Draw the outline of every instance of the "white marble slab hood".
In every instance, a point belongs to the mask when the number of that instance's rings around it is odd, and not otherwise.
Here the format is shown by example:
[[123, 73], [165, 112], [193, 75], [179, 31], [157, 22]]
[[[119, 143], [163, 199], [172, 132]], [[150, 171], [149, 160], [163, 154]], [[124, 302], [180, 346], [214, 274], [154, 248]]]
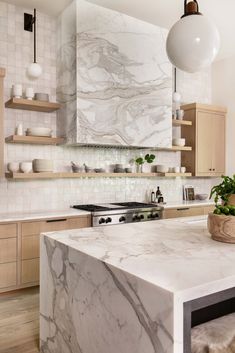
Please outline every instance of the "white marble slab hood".
[[64, 107], [58, 114], [58, 133], [66, 137], [68, 144], [79, 145], [104, 145], [130, 147], [171, 147], [172, 133], [171, 117], [172, 113], [172, 67], [167, 58], [165, 46], [167, 30], [155, 26], [125, 15], [90, 3], [84, 0], [76, 0], [60, 15], [58, 22], [58, 68], [57, 97]]

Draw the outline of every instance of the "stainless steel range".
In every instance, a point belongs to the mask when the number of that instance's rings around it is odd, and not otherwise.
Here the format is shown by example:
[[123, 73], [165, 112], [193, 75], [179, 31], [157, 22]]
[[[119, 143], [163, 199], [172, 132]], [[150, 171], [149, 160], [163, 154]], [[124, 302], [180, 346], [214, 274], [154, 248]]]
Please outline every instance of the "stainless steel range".
[[100, 204], [96, 205], [92, 204], [86, 205], [76, 205], [72, 206], [73, 208], [87, 211], [91, 212], [92, 220], [92, 226], [94, 227], [120, 224], [138, 222], [143, 222], [147, 221], [158, 220], [162, 218], [162, 214], [163, 208], [155, 205], [145, 203], [133, 202], [125, 202], [121, 203]]

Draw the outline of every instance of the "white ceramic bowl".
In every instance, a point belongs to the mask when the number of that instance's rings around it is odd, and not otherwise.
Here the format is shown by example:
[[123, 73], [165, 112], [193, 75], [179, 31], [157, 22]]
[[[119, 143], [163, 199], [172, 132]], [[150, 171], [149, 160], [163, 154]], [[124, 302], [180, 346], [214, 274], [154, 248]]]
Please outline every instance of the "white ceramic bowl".
[[34, 159], [33, 162], [33, 168], [34, 172], [53, 172], [53, 161], [45, 159]]
[[20, 171], [24, 173], [30, 173], [32, 170], [32, 162], [21, 162], [20, 165]]
[[178, 146], [182, 147], [185, 146], [186, 142], [185, 138], [174, 138], [172, 141], [173, 146]]
[[208, 198], [208, 194], [197, 194], [196, 197], [197, 199], [202, 200], [206, 200]]
[[167, 173], [169, 171], [169, 167], [162, 165], [158, 165], [156, 166], [157, 172], [162, 173]]
[[52, 133], [52, 130], [49, 128], [40, 127], [37, 127], [33, 128], [28, 128], [26, 131], [26, 135], [29, 136], [36, 136], [47, 137], [51, 137]]
[[18, 172], [19, 170], [19, 163], [17, 162], [11, 162], [7, 164], [7, 167], [8, 171], [13, 172], [11, 173], [15, 172]]

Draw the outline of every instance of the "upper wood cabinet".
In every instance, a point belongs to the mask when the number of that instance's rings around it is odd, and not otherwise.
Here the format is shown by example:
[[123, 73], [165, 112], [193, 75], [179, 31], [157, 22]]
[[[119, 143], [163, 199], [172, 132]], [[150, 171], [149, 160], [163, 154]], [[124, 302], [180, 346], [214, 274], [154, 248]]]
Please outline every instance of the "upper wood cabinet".
[[1, 68], [0, 69], [0, 177], [3, 177], [4, 175], [4, 85], [5, 69]]
[[224, 108], [211, 105], [204, 105], [195, 103], [182, 106], [182, 108], [185, 112], [185, 120], [192, 121], [192, 126], [186, 127], [182, 126], [182, 135], [186, 137], [187, 143], [193, 147], [192, 152], [182, 152], [182, 165], [192, 172], [193, 176], [220, 176], [225, 173], [225, 137], [226, 109]]

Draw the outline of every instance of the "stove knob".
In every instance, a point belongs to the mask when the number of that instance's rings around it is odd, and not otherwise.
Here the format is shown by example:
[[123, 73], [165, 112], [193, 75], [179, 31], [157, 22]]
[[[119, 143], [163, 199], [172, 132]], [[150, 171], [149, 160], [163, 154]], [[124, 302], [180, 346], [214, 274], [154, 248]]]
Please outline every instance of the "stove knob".
[[150, 219], [152, 219], [152, 214], [149, 214], [147, 218]]
[[99, 220], [99, 224], [102, 224], [106, 222], [104, 218], [102, 218]]
[[154, 218], [159, 218], [159, 214], [157, 213], [155, 213], [154, 216]]
[[140, 219], [143, 220], [144, 219], [144, 215], [140, 215]]
[[123, 216], [119, 218], [119, 222], [125, 222], [126, 220], [127, 219]]
[[111, 223], [112, 222], [112, 218], [108, 217], [105, 221], [107, 223]]
[[135, 216], [131, 219], [134, 221], [137, 221], [138, 220], [137, 216]]

